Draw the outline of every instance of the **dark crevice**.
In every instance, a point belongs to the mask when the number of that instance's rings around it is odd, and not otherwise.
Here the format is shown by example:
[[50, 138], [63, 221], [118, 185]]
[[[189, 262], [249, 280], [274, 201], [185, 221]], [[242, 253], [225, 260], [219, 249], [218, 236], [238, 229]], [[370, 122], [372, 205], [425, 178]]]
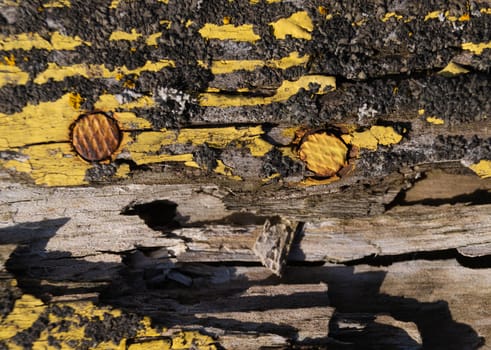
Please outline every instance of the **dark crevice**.
[[460, 263], [464, 267], [475, 269], [491, 267], [491, 255], [486, 255], [478, 257], [466, 257], [459, 253], [457, 249], [453, 248], [452, 249], [438, 250], [433, 251], [417, 252], [393, 255], [372, 255], [359, 259], [343, 262], [344, 265], [349, 266], [361, 265], [361, 264], [373, 266], [389, 266], [395, 263], [417, 260], [426, 260], [430, 261], [441, 260], [447, 260], [454, 259]]
[[131, 203], [122, 209], [120, 215], [138, 215], [145, 223], [149, 227], [154, 230], [167, 230], [177, 228], [181, 226], [179, 219], [179, 215], [177, 212], [177, 203], [167, 200], [156, 200], [148, 203]]
[[387, 211], [397, 206], [425, 205], [428, 206], [440, 206], [449, 204], [454, 205], [460, 203], [464, 203], [470, 205], [480, 205], [491, 204], [491, 191], [480, 189], [470, 193], [462, 194], [453, 197], [447, 198], [428, 198], [415, 201], [406, 201], [406, 190], [401, 190], [397, 195], [390, 203], [385, 206], [385, 210]]

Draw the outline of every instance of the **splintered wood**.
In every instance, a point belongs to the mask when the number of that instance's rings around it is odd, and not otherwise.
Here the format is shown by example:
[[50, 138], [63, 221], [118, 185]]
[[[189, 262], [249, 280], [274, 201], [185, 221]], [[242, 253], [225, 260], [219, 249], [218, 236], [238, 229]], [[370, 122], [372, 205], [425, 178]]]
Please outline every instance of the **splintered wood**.
[[281, 276], [283, 267], [285, 265], [295, 232], [289, 221], [278, 219], [271, 221], [267, 219], [261, 231], [254, 244], [253, 251], [260, 259], [263, 265], [271, 270], [276, 275]]

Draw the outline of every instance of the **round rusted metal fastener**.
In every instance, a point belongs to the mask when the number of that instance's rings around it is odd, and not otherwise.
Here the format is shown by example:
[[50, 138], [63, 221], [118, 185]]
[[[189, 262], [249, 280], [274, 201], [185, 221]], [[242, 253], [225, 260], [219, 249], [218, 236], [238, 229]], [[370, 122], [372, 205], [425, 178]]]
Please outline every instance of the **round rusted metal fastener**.
[[109, 116], [101, 112], [94, 112], [96, 113], [85, 114], [79, 117], [72, 126], [72, 130], [71, 134], [73, 146], [78, 154], [84, 159], [88, 161], [99, 161], [107, 159], [116, 151], [120, 144], [122, 138], [120, 129], [116, 120]]
[[324, 132], [320, 132], [316, 133], [312, 133], [305, 136], [299, 149], [299, 158], [306, 163], [308, 169], [315, 173], [316, 176], [325, 177], [331, 177], [337, 174], [341, 169], [347, 165], [348, 148], [342, 140], [335, 135]]

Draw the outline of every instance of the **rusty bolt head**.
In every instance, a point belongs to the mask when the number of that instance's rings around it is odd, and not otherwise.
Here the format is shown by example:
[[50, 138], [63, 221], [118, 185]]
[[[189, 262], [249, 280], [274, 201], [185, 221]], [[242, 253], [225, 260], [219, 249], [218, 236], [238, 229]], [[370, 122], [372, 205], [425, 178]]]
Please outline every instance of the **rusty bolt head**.
[[320, 133], [313, 133], [305, 136], [299, 150], [299, 156], [306, 164], [307, 168], [313, 172], [318, 176], [323, 177], [331, 177], [335, 175], [345, 166], [347, 165], [347, 160], [348, 148], [341, 139], [331, 134], [324, 132]]
[[72, 126], [72, 144], [78, 154], [84, 159], [88, 161], [99, 161], [107, 159], [116, 151], [120, 144], [121, 140], [121, 132], [116, 120], [105, 114], [97, 111], [96, 113], [86, 114], [79, 117]]

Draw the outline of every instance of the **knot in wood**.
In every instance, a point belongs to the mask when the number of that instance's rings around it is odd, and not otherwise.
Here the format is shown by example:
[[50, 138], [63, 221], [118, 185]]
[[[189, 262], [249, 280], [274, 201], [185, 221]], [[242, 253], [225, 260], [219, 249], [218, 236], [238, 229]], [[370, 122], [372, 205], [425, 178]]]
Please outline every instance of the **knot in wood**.
[[84, 159], [88, 161], [101, 161], [107, 159], [116, 151], [120, 144], [121, 140], [121, 132], [116, 120], [109, 116], [101, 112], [86, 114], [79, 117], [72, 126], [72, 144], [77, 153]]

